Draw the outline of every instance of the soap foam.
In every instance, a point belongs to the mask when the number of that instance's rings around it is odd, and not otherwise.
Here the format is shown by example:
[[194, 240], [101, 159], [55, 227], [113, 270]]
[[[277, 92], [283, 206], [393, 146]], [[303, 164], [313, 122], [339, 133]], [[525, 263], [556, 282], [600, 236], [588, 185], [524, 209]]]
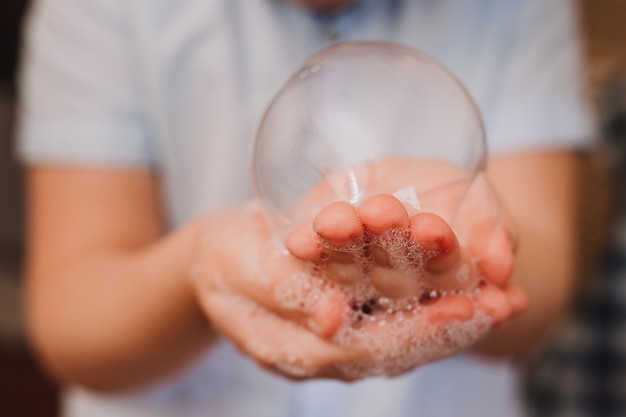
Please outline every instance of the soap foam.
[[[324, 278], [324, 260], [313, 265], [308, 271], [297, 273], [277, 287], [274, 294], [276, 302], [286, 307], [310, 313], [319, 307], [320, 300], [327, 299], [332, 292], [339, 292], [349, 303], [345, 310], [343, 324], [331, 339], [338, 345], [363, 351], [364, 355], [357, 363], [340, 364], [339, 368], [349, 379], [377, 375], [397, 375], [408, 371], [420, 365], [449, 357], [479, 340], [491, 328], [492, 318], [478, 308], [475, 298], [480, 288], [439, 291], [432, 288], [423, 269], [425, 263], [437, 253], [425, 251], [407, 235], [408, 230], [393, 229], [380, 236], [374, 236], [366, 232], [364, 237], [351, 243], [349, 247], [332, 247], [327, 243], [321, 243], [328, 249], [355, 254], [355, 262], [361, 264], [363, 274], [355, 285], [342, 285]], [[372, 267], [374, 247], [379, 247], [389, 254], [389, 266], [405, 273], [408, 279], [418, 280], [418, 291], [403, 298], [392, 298], [384, 296], [373, 286], [370, 272]], [[427, 320], [429, 308], [441, 298], [452, 294], [466, 296], [474, 303], [475, 315], [467, 321], [452, 320], [441, 324], [432, 324]], [[470, 271], [460, 270], [460, 279]]]
[[351, 379], [377, 375], [398, 375], [424, 364], [449, 357], [475, 342], [488, 331], [491, 325], [491, 319], [479, 309], [472, 319], [466, 322], [452, 321], [445, 324], [433, 325], [426, 320], [425, 309], [408, 313], [384, 314], [374, 321], [366, 320], [358, 327], [345, 325], [335, 334], [334, 341], [340, 345], [364, 349], [366, 353], [359, 362], [339, 365], [340, 370]]

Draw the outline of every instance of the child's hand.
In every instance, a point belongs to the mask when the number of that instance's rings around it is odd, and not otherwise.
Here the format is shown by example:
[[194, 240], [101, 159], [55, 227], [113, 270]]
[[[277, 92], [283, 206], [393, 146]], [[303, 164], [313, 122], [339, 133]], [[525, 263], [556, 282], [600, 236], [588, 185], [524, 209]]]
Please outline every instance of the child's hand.
[[[398, 374], [424, 363], [445, 357], [472, 343], [493, 325], [513, 317], [524, 309], [525, 297], [519, 288], [507, 283], [512, 270], [513, 256], [506, 234], [500, 229], [491, 230], [489, 235], [477, 240], [481, 246], [462, 249], [448, 224], [436, 215], [423, 213], [410, 217], [395, 197], [384, 194], [370, 197], [355, 209], [346, 203], [332, 203], [320, 211], [312, 225], [298, 227], [287, 238], [287, 251], [276, 244], [260, 206], [252, 205], [228, 211], [208, 219], [199, 243], [198, 262], [193, 271], [193, 278], [200, 302], [213, 325], [262, 366], [295, 378], [331, 377], [349, 380], [373, 374]], [[472, 258], [482, 259], [476, 265]]]
[[[343, 323], [345, 310], [348, 306], [343, 296], [339, 291], [329, 288], [319, 291], [317, 300], [299, 300], [300, 294], [288, 294], [289, 282], [299, 280], [299, 274], [305, 274], [307, 262], [301, 261], [276, 245], [271, 236], [265, 215], [258, 204], [252, 204], [228, 210], [208, 218], [198, 244], [197, 262], [192, 269], [192, 281], [197, 291], [199, 301], [214, 327], [233, 342], [243, 352], [255, 360], [262, 366], [293, 378], [330, 377], [351, 379], [337, 368], [344, 363], [357, 363], [366, 352], [361, 347], [341, 346], [329, 339]], [[286, 289], [286, 293], [281, 294], [281, 289]]]

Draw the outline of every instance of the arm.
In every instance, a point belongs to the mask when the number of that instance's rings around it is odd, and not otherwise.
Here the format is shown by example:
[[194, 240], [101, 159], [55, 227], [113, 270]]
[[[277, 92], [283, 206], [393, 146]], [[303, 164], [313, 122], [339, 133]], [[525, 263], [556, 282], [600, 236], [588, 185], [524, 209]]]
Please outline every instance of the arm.
[[[38, 167], [30, 170], [28, 177], [29, 199], [29, 222], [27, 280], [27, 308], [30, 335], [36, 350], [50, 373], [62, 381], [100, 391], [122, 391], [140, 387], [171, 374], [188, 364], [211, 345], [214, 334], [209, 328], [207, 318], [242, 350], [263, 366], [293, 376], [293, 369], [302, 370], [298, 377], [346, 377], [335, 369], [335, 364], [358, 362], [361, 354], [350, 348], [341, 348], [303, 326], [294, 326], [294, 322], [308, 323], [307, 318], [274, 305], [273, 285], [293, 274], [294, 260], [280, 251], [274, 251], [265, 218], [257, 206], [245, 206], [212, 213], [202, 220], [192, 221], [169, 235], [161, 236], [155, 177], [145, 171], [132, 171]], [[274, 272], [265, 279], [258, 279], [260, 264]], [[191, 267], [202, 269], [201, 277], [190, 281], [188, 274]], [[296, 365], [292, 359], [300, 355], [303, 360]], [[198, 296], [202, 302], [204, 313], [199, 309]]]
[[576, 239], [577, 199], [576, 189], [579, 161], [575, 153], [554, 151], [501, 156], [491, 159], [487, 172], [496, 191], [501, 198], [502, 204], [512, 219], [517, 233], [518, 247], [513, 281], [522, 287], [528, 295], [528, 310], [511, 324], [505, 331], [493, 333], [477, 346], [478, 351], [493, 355], [524, 355], [537, 345], [567, 304], [574, 280], [577, 243]]
[[30, 170], [28, 175], [29, 199], [29, 222], [27, 280], [27, 312], [32, 341], [48, 369], [59, 379], [101, 390], [115, 390], [132, 388], [170, 373], [186, 365], [209, 345], [211, 337], [206, 320], [199, 310], [186, 276], [197, 226], [191, 223], [166, 236], [162, 236], [162, 219], [157, 207], [157, 179], [147, 171], [125, 171], [39, 167]]
[[522, 148], [539, 150], [496, 155], [489, 161], [487, 173], [505, 209], [513, 221], [519, 244], [513, 281], [518, 283], [527, 292], [529, 303], [527, 311], [504, 332], [493, 334], [478, 347], [481, 351], [498, 355], [524, 355], [537, 345], [558, 317], [569, 300], [576, 264], [578, 234], [576, 228], [578, 201], [577, 196], [579, 160], [573, 149], [577, 146], [585, 146], [593, 135], [593, 123], [584, 91], [584, 68], [575, 2], [531, 0], [523, 3], [517, 24], [512, 26], [515, 36], [506, 59], [495, 67], [501, 83], [494, 86], [500, 94], [489, 107], [494, 110], [487, 120], [487, 136], [491, 139], [490, 148], [502, 151]]
[[[297, 282], [302, 282], [303, 263], [274, 247], [267, 222], [257, 206], [244, 206], [210, 214], [202, 222], [194, 221], [169, 235], [161, 237], [154, 178], [148, 172], [53, 168], [36, 168], [28, 174], [31, 199], [28, 278], [28, 307], [32, 340], [48, 368], [60, 379], [99, 390], [122, 390], [141, 386], [180, 369], [210, 345], [211, 333], [196, 301], [196, 295], [211, 324], [234, 342], [240, 349], [265, 367], [298, 378], [330, 377], [352, 379], [381, 372], [379, 358], [409, 355], [419, 348], [413, 337], [432, 330], [424, 321], [432, 321], [437, 329], [449, 315], [457, 317], [459, 299], [451, 299], [410, 320], [397, 322], [407, 337], [369, 350], [358, 341], [364, 336], [380, 341], [395, 337], [393, 331], [374, 325], [361, 326], [366, 332], [352, 340], [336, 343], [331, 339], [344, 318], [348, 300], [330, 286], [303, 293], [314, 304], [301, 306], [282, 302], [277, 296], [276, 288], [298, 293]], [[198, 271], [191, 281], [186, 278], [191, 265]], [[320, 304], [315, 293], [327, 300]], [[416, 361], [431, 360], [418, 355]]]

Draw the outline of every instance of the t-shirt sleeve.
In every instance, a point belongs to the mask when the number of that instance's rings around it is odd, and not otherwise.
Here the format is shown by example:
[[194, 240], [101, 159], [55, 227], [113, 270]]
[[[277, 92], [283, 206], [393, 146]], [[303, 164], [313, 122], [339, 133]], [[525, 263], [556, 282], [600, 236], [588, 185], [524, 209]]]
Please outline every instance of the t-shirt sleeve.
[[131, 167], [147, 167], [153, 162], [152, 149], [139, 95], [138, 77], [129, 26], [121, 9], [123, 3], [118, 0], [38, 0], [32, 10], [28, 20], [20, 84], [21, 96], [17, 153], [28, 164], [80, 164]]
[[574, 148], [585, 147], [594, 136], [594, 121], [584, 89], [584, 75], [580, 36], [576, 12], [573, 2], [569, 0], [529, 0], [516, 4], [519, 8], [515, 23], [508, 21], [503, 24], [513, 24], [513, 28], [506, 31], [511, 34], [510, 39], [503, 40], [505, 59], [503, 59], [494, 82], [493, 95], [487, 104], [488, 108], [484, 112], [488, 143], [492, 153], [542, 148]]

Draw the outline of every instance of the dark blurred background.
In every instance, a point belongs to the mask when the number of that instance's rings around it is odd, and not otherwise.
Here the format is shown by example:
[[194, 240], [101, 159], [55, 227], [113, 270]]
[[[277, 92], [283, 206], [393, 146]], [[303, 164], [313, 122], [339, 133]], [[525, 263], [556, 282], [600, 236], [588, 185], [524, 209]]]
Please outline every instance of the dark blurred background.
[[17, 62], [19, 62], [19, 50], [22, 20], [28, 4], [28, 0], [0, 0], [0, 7], [0, 416], [13, 417], [52, 417], [58, 415], [58, 391], [53, 384], [43, 377], [29, 353], [25, 343], [23, 319], [20, 308], [20, 284], [23, 234], [23, 199], [21, 171], [13, 156], [13, 143], [15, 120]]
[[[23, 207], [22, 174], [13, 156], [16, 96], [16, 80], [22, 20], [29, 2], [25, 0], [0, 0], [0, 416], [15, 417], [52, 417], [58, 414], [58, 390], [38, 369], [25, 341], [24, 323], [20, 305], [21, 293], [21, 269], [24, 222]], [[588, 62], [588, 95], [598, 111], [603, 127], [602, 132], [626, 136], [626, 0], [580, 0], [582, 26], [585, 36], [585, 49]], [[586, 181], [583, 185], [585, 196], [583, 203], [588, 214], [583, 218], [586, 265], [581, 270], [593, 269], [594, 256], [611, 226], [609, 221], [611, 209], [616, 207], [616, 197], [612, 195], [616, 174], [607, 168], [611, 163], [624, 165], [624, 158], [620, 161], [611, 160], [610, 152], [598, 152], [599, 157], [592, 156], [588, 159]], [[624, 170], [618, 170], [618, 175], [624, 175]], [[585, 272], [580, 281], [585, 282]]]

